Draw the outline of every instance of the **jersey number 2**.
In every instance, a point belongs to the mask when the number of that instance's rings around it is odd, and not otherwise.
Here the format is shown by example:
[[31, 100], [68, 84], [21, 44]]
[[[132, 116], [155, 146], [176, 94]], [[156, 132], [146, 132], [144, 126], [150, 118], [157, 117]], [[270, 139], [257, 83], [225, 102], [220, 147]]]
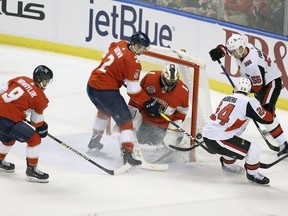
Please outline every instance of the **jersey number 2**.
[[105, 61], [99, 69], [101, 71], [105, 73], [106, 71], [105, 67], [108, 66], [110, 66], [113, 62], [115, 58], [114, 57], [111, 53], [109, 56], [105, 57], [106, 59], [105, 60], [109, 59], [107, 60], [109, 61]]

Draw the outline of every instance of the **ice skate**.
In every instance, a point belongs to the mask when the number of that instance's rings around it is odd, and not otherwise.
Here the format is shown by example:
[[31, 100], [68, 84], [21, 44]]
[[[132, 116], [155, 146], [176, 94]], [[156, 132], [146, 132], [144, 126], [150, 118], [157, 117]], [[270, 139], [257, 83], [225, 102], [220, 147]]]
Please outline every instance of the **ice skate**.
[[266, 177], [261, 174], [262, 173], [256, 172], [258, 173], [254, 175], [250, 175], [247, 171], [246, 177], [247, 175], [247, 179], [253, 182], [260, 184], [269, 184], [270, 181], [269, 178]]
[[222, 166], [222, 169], [227, 172], [238, 174], [245, 173], [245, 169], [242, 167], [238, 165], [234, 164], [228, 164], [224, 163], [223, 158], [224, 157], [220, 157], [220, 161]]
[[279, 151], [277, 155], [278, 157], [284, 154], [287, 154], [288, 152], [288, 145], [287, 141], [285, 142], [284, 142], [283, 146], [284, 144], [284, 148], [280, 151]]
[[0, 171], [8, 173], [12, 173], [15, 172], [15, 165], [13, 163], [7, 162], [4, 160], [0, 160]]
[[123, 157], [123, 162], [124, 164], [128, 163], [133, 166], [141, 165], [143, 163], [139, 160], [137, 160], [133, 158], [132, 153], [133, 152], [128, 152], [127, 149], [126, 150], [123, 146], [121, 149]]
[[44, 183], [48, 183], [49, 181], [49, 174], [45, 173], [41, 171], [35, 167], [29, 166], [27, 166], [26, 173], [27, 177], [26, 178], [27, 181], [31, 182]]
[[88, 155], [92, 155], [96, 154], [103, 148], [103, 144], [99, 142], [101, 141], [102, 135], [98, 134], [97, 135], [93, 135], [90, 141], [89, 142], [88, 147], [88, 151], [86, 152]]

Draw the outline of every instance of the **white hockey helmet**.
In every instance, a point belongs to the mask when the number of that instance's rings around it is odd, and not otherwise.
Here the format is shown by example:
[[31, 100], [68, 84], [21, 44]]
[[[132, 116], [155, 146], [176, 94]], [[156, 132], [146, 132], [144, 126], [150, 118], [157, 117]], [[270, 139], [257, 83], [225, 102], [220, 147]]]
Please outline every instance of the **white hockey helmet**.
[[167, 92], [171, 92], [175, 87], [179, 79], [180, 75], [180, 73], [177, 66], [174, 64], [167, 64], [162, 70], [161, 79], [163, 86], [162, 88]]
[[235, 84], [234, 91], [235, 92], [242, 92], [248, 95], [250, 93], [251, 89], [251, 83], [250, 79], [244, 77], [240, 77]]
[[[246, 47], [246, 43], [242, 35], [238, 34], [234, 34], [227, 40], [226, 45], [228, 54], [231, 55], [235, 50], [241, 57], [244, 52]], [[240, 48], [242, 47], [242, 49], [240, 52]]]

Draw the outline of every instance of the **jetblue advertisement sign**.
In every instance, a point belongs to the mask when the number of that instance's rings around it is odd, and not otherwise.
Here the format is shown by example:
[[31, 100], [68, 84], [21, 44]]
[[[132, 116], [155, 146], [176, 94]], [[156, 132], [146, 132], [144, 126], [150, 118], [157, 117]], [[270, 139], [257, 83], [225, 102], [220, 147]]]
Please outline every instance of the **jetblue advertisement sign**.
[[149, 35], [152, 44], [162, 46], [169, 47], [173, 39], [173, 32], [172, 27], [165, 23], [160, 23], [156, 21], [152, 21], [150, 15], [149, 18], [141, 8], [137, 8], [127, 5], [115, 5], [111, 6], [110, 10], [104, 10], [99, 8], [99, 3], [98, 5], [94, 4], [94, 1], [90, 1], [89, 18], [88, 26], [87, 31], [87, 36], [85, 37], [85, 41], [88, 42], [92, 41], [94, 38], [112, 36], [116, 40], [128, 40], [133, 32], [138, 31], [142, 31]]

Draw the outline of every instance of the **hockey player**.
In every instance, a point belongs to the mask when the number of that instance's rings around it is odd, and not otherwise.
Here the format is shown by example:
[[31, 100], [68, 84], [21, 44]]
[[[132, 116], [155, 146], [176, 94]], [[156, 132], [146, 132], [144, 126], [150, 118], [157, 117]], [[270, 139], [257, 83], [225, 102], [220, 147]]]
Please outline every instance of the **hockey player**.
[[257, 99], [265, 109], [274, 114], [274, 120], [272, 124], [265, 125], [266, 128], [277, 143], [280, 150], [277, 155], [280, 156], [280, 155], [288, 153], [288, 144], [285, 136], [282, 129], [281, 125], [276, 117], [275, 108], [276, 103], [280, 94], [282, 88], [281, 73], [274, 62], [264, 53], [260, 50], [251, 44], [245, 42], [244, 37], [238, 34], [234, 34], [227, 40], [226, 47], [222, 45], [218, 45], [215, 49], [213, 49], [209, 52], [211, 57], [213, 61], [217, 61], [228, 53], [230, 55], [235, 57], [238, 68], [241, 75], [242, 76], [250, 79], [252, 83], [252, 91]]
[[249, 180], [261, 184], [268, 184], [269, 180], [268, 178], [259, 173], [260, 161], [260, 149], [258, 145], [240, 137], [250, 120], [251, 119], [264, 124], [271, 124], [273, 121], [273, 114], [265, 110], [255, 98], [250, 98], [248, 95], [251, 89], [251, 83], [249, 79], [242, 77], [235, 83], [234, 94], [224, 97], [221, 101], [215, 113], [211, 115], [207, 123], [204, 127], [202, 133], [204, 141], [208, 148], [218, 154], [223, 155], [220, 159], [220, 161], [224, 170], [237, 173], [237, 172], [241, 172], [241, 167], [235, 164], [236, 158], [241, 160], [245, 158], [246, 175]]
[[[174, 122], [181, 126], [189, 109], [189, 88], [179, 79], [180, 75], [178, 67], [174, 64], [168, 64], [160, 71], [151, 71], [145, 75], [141, 82], [141, 86], [149, 96], [156, 99], [162, 106], [162, 112], [170, 118]], [[167, 147], [170, 145], [177, 145], [183, 140], [183, 134], [174, 126], [161, 117], [153, 116], [149, 115], [145, 108], [130, 98], [129, 105], [137, 108], [142, 115], [142, 122], [136, 134], [140, 144], [147, 144], [152, 145], [163, 144]], [[137, 118], [140, 119], [137, 111], [133, 122], [137, 122]]]
[[140, 74], [142, 67], [136, 55], [140, 55], [150, 47], [150, 40], [147, 35], [142, 32], [136, 32], [131, 37], [130, 42], [122, 41], [112, 43], [106, 53], [104, 53], [102, 61], [96, 69], [92, 72], [88, 81], [87, 90], [88, 95], [93, 104], [95, 105], [98, 111], [93, 127], [93, 134], [88, 146], [88, 155], [103, 148], [103, 146], [100, 142], [110, 116], [113, 118], [120, 130], [120, 138], [121, 150], [123, 154], [124, 164], [128, 163], [132, 165], [140, 165], [142, 161], [134, 159], [132, 155], [133, 151], [134, 136], [132, 120], [132, 117], [124, 98], [121, 95], [119, 91], [124, 82], [127, 84], [127, 91], [128, 95], [140, 104], [142, 104], [149, 114], [158, 116], [160, 104], [154, 99], [149, 96], [146, 92], [142, 90], [139, 81]]
[[[41, 138], [47, 137], [48, 131], [48, 126], [44, 119], [43, 113], [49, 102], [44, 93], [44, 91], [53, 78], [53, 73], [49, 68], [43, 65], [41, 65], [36, 67], [33, 73], [33, 79], [25, 76], [16, 77], [1, 85], [0, 88], [0, 162], [0, 171], [11, 172], [15, 172], [15, 164], [4, 161], [6, 156], [16, 141], [27, 143], [27, 153], [26, 160], [27, 164], [26, 175], [27, 175], [26, 180], [32, 182], [42, 182], [47, 183], [49, 180], [49, 175], [37, 169], [38, 161], [40, 150]], [[24, 121], [29, 114], [32, 127], [25, 122]]]

